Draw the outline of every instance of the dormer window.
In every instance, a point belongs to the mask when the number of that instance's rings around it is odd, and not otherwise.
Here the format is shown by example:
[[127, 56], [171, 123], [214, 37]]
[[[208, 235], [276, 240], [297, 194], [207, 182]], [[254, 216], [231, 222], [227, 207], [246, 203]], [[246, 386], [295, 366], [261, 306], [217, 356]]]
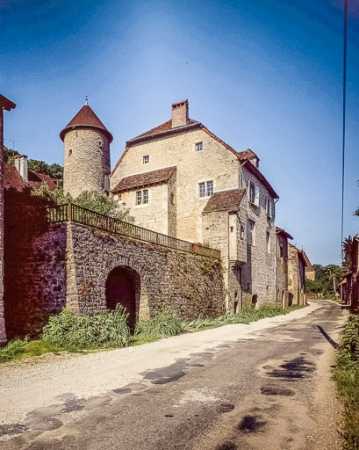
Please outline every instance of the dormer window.
[[149, 155], [145, 155], [144, 157], [143, 155], [143, 164], [148, 164], [150, 159]]
[[195, 145], [195, 151], [198, 152], [203, 150], [203, 142], [197, 142]]

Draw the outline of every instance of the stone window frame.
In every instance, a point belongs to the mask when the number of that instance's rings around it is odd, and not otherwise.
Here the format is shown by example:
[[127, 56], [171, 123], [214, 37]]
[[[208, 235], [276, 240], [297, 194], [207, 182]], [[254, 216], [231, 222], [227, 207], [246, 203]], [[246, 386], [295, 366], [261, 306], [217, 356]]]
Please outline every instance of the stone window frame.
[[141, 190], [137, 190], [135, 194], [136, 195], [135, 202], [136, 206], [147, 205], [149, 202], [149, 191], [148, 189], [145, 189]]
[[150, 156], [148, 155], [144, 155], [143, 158], [143, 164], [149, 164], [150, 160]]
[[195, 152], [199, 152], [203, 151], [203, 141], [199, 141], [195, 143]]
[[256, 185], [254, 181], [250, 180], [248, 180], [248, 198], [249, 202], [255, 206], [259, 207], [260, 197], [260, 188]]
[[199, 182], [198, 185], [198, 197], [200, 198], [204, 198], [212, 196], [214, 192], [214, 182], [213, 180], [209, 180], [207, 181]]
[[142, 194], [143, 198], [143, 204], [148, 204], [149, 198], [149, 193], [148, 189], [144, 189], [142, 192], [143, 196]]

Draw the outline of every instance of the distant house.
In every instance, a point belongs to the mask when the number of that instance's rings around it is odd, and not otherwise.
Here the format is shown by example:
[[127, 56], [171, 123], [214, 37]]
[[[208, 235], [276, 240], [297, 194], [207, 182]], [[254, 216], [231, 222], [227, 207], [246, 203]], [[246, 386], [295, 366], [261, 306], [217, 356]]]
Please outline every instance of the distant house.
[[276, 303], [286, 308], [289, 304], [288, 279], [288, 239], [293, 239], [291, 235], [282, 229], [278, 227], [276, 227], [277, 244], [276, 253], [277, 262], [276, 267], [277, 293], [276, 299]]
[[306, 301], [305, 292], [305, 271], [306, 261], [302, 251], [293, 245], [289, 243], [288, 246], [288, 283], [289, 307], [291, 304], [304, 305]]

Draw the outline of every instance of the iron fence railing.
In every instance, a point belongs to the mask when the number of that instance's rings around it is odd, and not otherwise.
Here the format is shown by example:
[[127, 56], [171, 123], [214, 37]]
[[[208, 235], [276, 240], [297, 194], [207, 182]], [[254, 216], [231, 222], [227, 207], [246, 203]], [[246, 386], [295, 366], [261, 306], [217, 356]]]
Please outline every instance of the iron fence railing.
[[197, 254], [209, 257], [220, 259], [220, 251], [203, 246], [202, 245], [185, 241], [159, 233], [104, 215], [98, 213], [70, 203], [48, 208], [48, 215], [50, 223], [68, 222], [74, 222], [96, 228], [116, 234], [122, 235], [143, 241], [149, 242], [178, 250]]

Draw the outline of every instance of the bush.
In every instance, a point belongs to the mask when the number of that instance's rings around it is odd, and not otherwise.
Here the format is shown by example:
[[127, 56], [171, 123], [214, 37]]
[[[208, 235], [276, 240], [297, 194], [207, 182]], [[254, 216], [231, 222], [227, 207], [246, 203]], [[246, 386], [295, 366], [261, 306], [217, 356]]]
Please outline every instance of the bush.
[[27, 342], [26, 338], [25, 340], [18, 340], [11, 342], [5, 347], [1, 349], [0, 350], [0, 363], [7, 362], [12, 360], [18, 357], [24, 353], [25, 353], [26, 348], [28, 340]]
[[177, 317], [169, 313], [164, 312], [160, 313], [157, 313], [154, 318], [150, 321], [146, 322], [137, 322], [135, 330], [135, 335], [137, 336], [141, 335], [147, 337], [158, 338], [174, 336], [178, 335], [186, 331], [186, 324]]
[[343, 335], [338, 354], [336, 366], [334, 370], [334, 377], [337, 383], [338, 390], [344, 402], [344, 425], [345, 429], [344, 433], [346, 440], [345, 449], [359, 449], [359, 316], [355, 315], [350, 315], [344, 327]]
[[109, 310], [99, 315], [85, 314], [86, 315], [75, 316], [71, 311], [64, 309], [59, 315], [51, 317], [48, 324], [43, 331], [43, 340], [70, 351], [74, 351], [86, 349], [115, 347], [124, 347], [129, 345], [130, 341], [130, 330], [127, 323], [128, 314], [123, 306], [118, 304], [115, 310], [111, 311]]

